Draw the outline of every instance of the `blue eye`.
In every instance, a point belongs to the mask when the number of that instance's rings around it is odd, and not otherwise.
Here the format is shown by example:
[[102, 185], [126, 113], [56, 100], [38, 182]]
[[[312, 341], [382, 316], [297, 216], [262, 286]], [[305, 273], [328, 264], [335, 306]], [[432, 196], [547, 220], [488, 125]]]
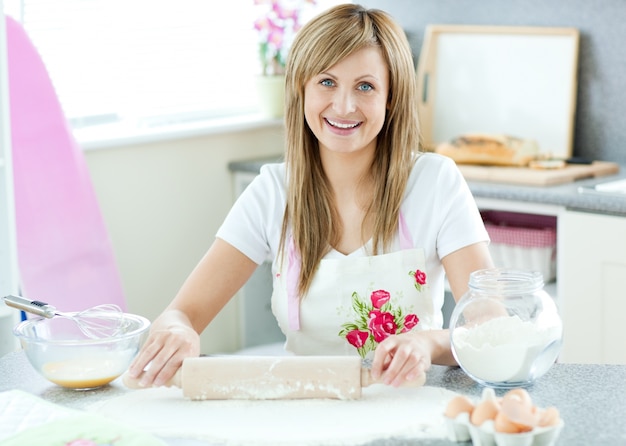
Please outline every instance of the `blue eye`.
[[358, 86], [359, 90], [364, 91], [369, 91], [373, 90], [373, 86], [371, 84], [365, 83]]
[[321, 81], [320, 84], [324, 86], [329, 86], [329, 87], [334, 85], [334, 82], [332, 80], [328, 79], [325, 79]]

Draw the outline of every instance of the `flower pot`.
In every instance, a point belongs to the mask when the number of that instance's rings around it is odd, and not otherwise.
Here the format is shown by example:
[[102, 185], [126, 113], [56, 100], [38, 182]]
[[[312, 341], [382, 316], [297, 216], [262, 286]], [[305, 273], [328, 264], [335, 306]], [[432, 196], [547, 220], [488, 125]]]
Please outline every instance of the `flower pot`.
[[268, 76], [257, 76], [257, 87], [259, 103], [259, 107], [263, 115], [270, 118], [280, 118], [284, 116], [284, 99], [285, 79], [285, 75], [272, 75]]

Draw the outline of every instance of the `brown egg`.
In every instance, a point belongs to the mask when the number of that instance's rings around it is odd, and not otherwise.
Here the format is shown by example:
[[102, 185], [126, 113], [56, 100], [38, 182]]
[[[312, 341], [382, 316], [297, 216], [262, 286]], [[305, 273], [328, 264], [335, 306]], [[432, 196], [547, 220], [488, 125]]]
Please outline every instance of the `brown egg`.
[[524, 389], [515, 389], [506, 393], [503, 397], [501, 403], [501, 409], [504, 415], [512, 422], [517, 425], [522, 429], [529, 427], [531, 428], [537, 424], [537, 413], [536, 409], [533, 405], [529, 395]]
[[500, 411], [497, 415], [494, 421], [494, 428], [496, 432], [507, 433], [513, 434], [531, 431], [534, 428], [531, 426], [524, 426], [519, 424], [512, 421], [506, 416], [504, 412]]
[[558, 410], [554, 407], [550, 407], [539, 411], [538, 426], [544, 427], [553, 426], [559, 423], [560, 419], [560, 415]]
[[471, 414], [474, 407], [473, 403], [465, 396], [460, 395], [453, 398], [448, 404], [444, 413], [445, 416], [452, 419], [456, 418], [460, 413], [466, 413]]
[[509, 391], [504, 395], [503, 399], [508, 397], [511, 398], [517, 399], [526, 405], [530, 405], [533, 403], [529, 394], [525, 389], [521, 388], [516, 388]]
[[470, 418], [471, 423], [478, 426], [482, 425], [485, 421], [490, 420], [494, 420], [496, 416], [500, 409], [498, 401], [493, 400], [489, 399], [477, 403], [472, 412]]

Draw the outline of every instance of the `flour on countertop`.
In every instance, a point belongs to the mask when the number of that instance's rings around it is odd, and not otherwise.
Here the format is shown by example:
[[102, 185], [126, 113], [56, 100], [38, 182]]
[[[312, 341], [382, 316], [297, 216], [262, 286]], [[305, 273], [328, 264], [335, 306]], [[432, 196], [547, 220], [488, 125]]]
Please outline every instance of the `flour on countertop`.
[[314, 399], [288, 400], [217, 400], [193, 401], [183, 398], [181, 388], [153, 388], [130, 391], [124, 395], [92, 405], [89, 409], [107, 417], [128, 423], [133, 426], [163, 437], [202, 440], [221, 445], [287, 445], [298, 444], [303, 446], [324, 445], [355, 445], [388, 438], [446, 438], [446, 429], [443, 414], [448, 401], [458, 394], [446, 389], [426, 386], [417, 388], [394, 388], [382, 385], [374, 385], [363, 389], [363, 398], [356, 400]]

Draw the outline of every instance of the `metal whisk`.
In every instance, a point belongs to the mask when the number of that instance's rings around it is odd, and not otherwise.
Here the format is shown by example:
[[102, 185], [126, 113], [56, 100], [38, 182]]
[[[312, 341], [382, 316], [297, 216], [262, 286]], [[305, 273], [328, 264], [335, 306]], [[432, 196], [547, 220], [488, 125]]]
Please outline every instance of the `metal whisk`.
[[81, 331], [88, 337], [94, 339], [99, 339], [117, 336], [122, 331], [124, 324], [123, 312], [119, 306], [112, 304], [104, 304], [95, 306], [79, 312], [73, 313], [60, 312], [53, 306], [41, 301], [34, 301], [18, 296], [9, 295], [3, 298], [6, 305], [37, 315], [47, 318], [58, 316], [73, 320]]

